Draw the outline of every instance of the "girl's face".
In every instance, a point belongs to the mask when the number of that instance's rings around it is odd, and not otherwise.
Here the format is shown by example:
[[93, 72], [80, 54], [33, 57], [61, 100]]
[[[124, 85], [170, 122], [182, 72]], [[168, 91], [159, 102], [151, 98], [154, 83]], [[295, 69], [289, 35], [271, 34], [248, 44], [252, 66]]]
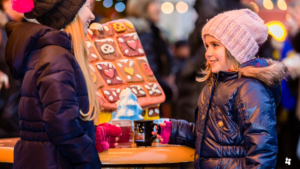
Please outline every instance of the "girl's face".
[[229, 69], [226, 63], [225, 55], [226, 57], [225, 50], [225, 46], [222, 45], [220, 41], [217, 40], [217, 39], [210, 35], [205, 35], [205, 42], [206, 50], [205, 57], [207, 61], [210, 65], [213, 73], [217, 73], [221, 71], [228, 71]]
[[78, 14], [83, 26], [84, 32], [86, 34], [88, 28], [91, 22], [91, 21], [95, 19], [95, 17], [91, 10], [90, 1], [91, 0], [87, 0], [80, 10], [79, 10]]

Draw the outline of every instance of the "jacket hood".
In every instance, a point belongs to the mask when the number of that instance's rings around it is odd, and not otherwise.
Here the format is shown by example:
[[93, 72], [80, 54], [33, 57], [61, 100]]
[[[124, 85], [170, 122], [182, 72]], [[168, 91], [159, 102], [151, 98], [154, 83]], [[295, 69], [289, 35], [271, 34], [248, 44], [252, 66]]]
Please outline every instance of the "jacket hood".
[[286, 75], [288, 70], [286, 66], [281, 62], [272, 60], [273, 59], [256, 58], [242, 64], [241, 68], [239, 72], [239, 77], [243, 76], [246, 77], [254, 78], [259, 80], [266, 84], [267, 86], [272, 87], [276, 86], [278, 84], [284, 79]]
[[6, 25], [6, 31], [8, 38], [5, 53], [6, 61], [14, 78], [19, 79], [23, 78], [27, 70], [28, 62], [33, 51], [37, 50], [50, 45], [57, 45], [62, 47], [68, 50], [72, 53], [72, 44], [70, 35], [64, 31], [58, 31], [52, 28], [43, 25], [32, 23], [23, 23], [11, 22]]

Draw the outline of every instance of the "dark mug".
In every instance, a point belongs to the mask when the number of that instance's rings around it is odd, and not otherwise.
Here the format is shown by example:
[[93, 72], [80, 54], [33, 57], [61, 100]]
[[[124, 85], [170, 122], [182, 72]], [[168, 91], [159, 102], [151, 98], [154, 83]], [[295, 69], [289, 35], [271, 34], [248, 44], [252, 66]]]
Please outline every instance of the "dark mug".
[[139, 146], [151, 146], [153, 141], [156, 139], [156, 138], [157, 137], [152, 135], [153, 129], [156, 125], [158, 129], [157, 134], [159, 134], [161, 133], [161, 129], [160, 125], [159, 125], [155, 123], [151, 120], [136, 120], [138, 121], [134, 121], [134, 140], [138, 147]]

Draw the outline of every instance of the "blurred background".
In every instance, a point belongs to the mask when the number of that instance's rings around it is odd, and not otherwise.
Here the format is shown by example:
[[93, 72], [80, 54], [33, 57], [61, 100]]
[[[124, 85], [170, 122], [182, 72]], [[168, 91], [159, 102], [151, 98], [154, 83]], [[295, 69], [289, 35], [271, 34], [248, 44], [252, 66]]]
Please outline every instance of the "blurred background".
[[[194, 122], [194, 110], [197, 105], [197, 99], [204, 85], [195, 81], [195, 77], [198, 76], [197, 72], [202, 69], [206, 61], [204, 56], [205, 50], [201, 37], [201, 30], [205, 23], [220, 12], [236, 9], [247, 8], [257, 13], [265, 22], [269, 29], [269, 38], [260, 48], [258, 56], [264, 58], [272, 58], [283, 62], [288, 66], [290, 73], [282, 83], [282, 97], [280, 106], [277, 109], [277, 127], [279, 146], [279, 151], [277, 161], [277, 169], [296, 168], [300, 168], [300, 92], [299, 88], [300, 62], [300, 0], [91, 0], [92, 4], [92, 8], [96, 18], [93, 22], [104, 23], [113, 20], [125, 18], [132, 22], [138, 34], [150, 65], [158, 81], [162, 87], [166, 95], [166, 101], [161, 106], [161, 118], [171, 118], [184, 119], [190, 122]], [[10, 0], [1, 0], [0, 13], [0, 24], [1, 28], [0, 39], [0, 79], [3, 84], [9, 83], [9, 86], [5, 85], [0, 85], [0, 138], [18, 137], [18, 124], [17, 107], [20, 94], [19, 90], [21, 82], [13, 80], [8, 70], [4, 60], [4, 50], [7, 38], [4, 29], [5, 24], [9, 21], [28, 22], [22, 15], [18, 14], [11, 10]], [[287, 158], [291, 158], [292, 165], [285, 164]]]

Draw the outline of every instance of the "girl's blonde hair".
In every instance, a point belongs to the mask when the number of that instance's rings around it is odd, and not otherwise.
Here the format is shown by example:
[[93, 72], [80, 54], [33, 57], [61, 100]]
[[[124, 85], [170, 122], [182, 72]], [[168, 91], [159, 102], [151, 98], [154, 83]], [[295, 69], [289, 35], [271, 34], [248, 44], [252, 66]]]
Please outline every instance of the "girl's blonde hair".
[[[239, 71], [239, 70], [241, 66], [241, 65], [233, 56], [225, 47], [225, 60], [227, 65], [231, 72], [232, 71]], [[213, 73], [212, 74], [212, 69], [208, 61], [206, 63], [206, 69], [199, 72], [201, 74], [205, 76], [203, 77], [198, 77], [197, 76], [196, 81], [201, 82], [203, 82], [207, 80], [211, 77]]]
[[68, 25], [65, 29], [66, 32], [71, 34], [73, 44], [74, 54], [77, 61], [81, 69], [84, 76], [87, 88], [89, 104], [89, 110], [87, 113], [83, 113], [80, 109], [81, 118], [85, 121], [92, 121], [98, 119], [99, 113], [99, 104], [96, 96], [94, 83], [93, 83], [90, 72], [88, 58], [88, 52], [85, 41], [85, 38], [83, 26], [80, 19], [78, 15], [77, 15], [72, 23]]

